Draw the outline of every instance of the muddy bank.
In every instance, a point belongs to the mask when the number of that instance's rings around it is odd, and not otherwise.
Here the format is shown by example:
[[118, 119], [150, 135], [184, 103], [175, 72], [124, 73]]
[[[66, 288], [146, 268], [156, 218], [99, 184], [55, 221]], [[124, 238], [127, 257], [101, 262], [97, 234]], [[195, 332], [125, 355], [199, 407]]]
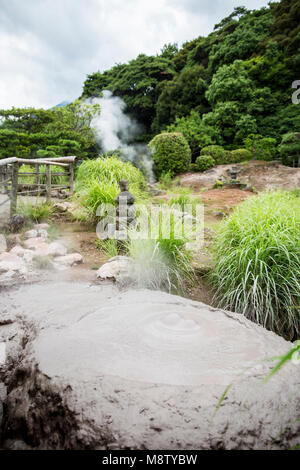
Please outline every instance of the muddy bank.
[[228, 171], [235, 165], [238, 169], [238, 178], [241, 183], [254, 187], [257, 191], [263, 191], [269, 189], [281, 189], [286, 190], [300, 188], [300, 168], [293, 168], [282, 165], [277, 162], [268, 162], [252, 160], [245, 164], [239, 164], [219, 165], [211, 169], [204, 172], [192, 173], [187, 173], [180, 176], [180, 184], [186, 187], [190, 187], [194, 190], [199, 190], [203, 188], [211, 188], [217, 180], [229, 180]]
[[[271, 365], [260, 361], [287, 351], [292, 344], [237, 315], [214, 309], [204, 304], [164, 293], [144, 290], [119, 291], [112, 284], [96, 285], [64, 282], [31, 285], [1, 292], [0, 311], [16, 334], [5, 334], [5, 325], [0, 326], [1, 341], [5, 340], [7, 357], [2, 370], [2, 381], [8, 386], [3, 427], [5, 441], [18, 438], [33, 448], [52, 449], [124, 448], [153, 449], [247, 449], [286, 448], [299, 443], [299, 424], [294, 421], [299, 414], [300, 366], [288, 365], [262, 388], [261, 382]], [[234, 384], [212, 421], [217, 404], [226, 386], [230, 383]]]

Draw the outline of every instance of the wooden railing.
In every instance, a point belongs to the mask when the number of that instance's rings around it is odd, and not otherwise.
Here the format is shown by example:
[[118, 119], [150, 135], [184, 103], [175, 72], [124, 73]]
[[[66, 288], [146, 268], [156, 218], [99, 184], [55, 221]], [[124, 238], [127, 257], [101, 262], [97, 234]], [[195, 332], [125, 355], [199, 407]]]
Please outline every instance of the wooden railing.
[[[1, 205], [10, 200], [10, 216], [16, 213], [18, 195], [38, 195], [45, 194], [48, 201], [51, 197], [53, 188], [57, 190], [68, 189], [70, 196], [74, 191], [74, 167], [76, 156], [69, 156], [67, 157], [35, 159], [10, 158], [0, 160], [0, 194], [7, 194], [8, 198], [1, 203]], [[65, 177], [69, 184], [56, 184], [52, 182], [52, 176]], [[33, 168], [33, 171], [19, 173], [20, 167], [25, 164]], [[20, 175], [25, 181], [27, 177], [34, 177], [35, 182], [25, 183], [19, 181]], [[60, 173], [56, 170], [52, 173], [50, 168], [54, 166], [67, 170]], [[45, 172], [41, 172], [41, 166], [45, 166]]]

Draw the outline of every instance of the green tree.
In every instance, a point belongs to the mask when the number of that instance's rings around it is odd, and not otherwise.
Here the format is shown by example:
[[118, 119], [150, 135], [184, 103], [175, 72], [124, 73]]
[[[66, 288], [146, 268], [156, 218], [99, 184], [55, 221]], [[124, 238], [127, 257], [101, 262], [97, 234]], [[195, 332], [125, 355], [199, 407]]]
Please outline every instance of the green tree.
[[220, 134], [215, 127], [209, 126], [204, 124], [200, 114], [193, 110], [188, 116], [180, 118], [176, 118], [175, 123], [168, 126], [167, 128], [167, 132], [180, 132], [184, 136], [188, 143], [191, 149], [192, 153], [192, 160], [194, 161], [199, 154], [200, 149], [209, 145], [222, 143], [222, 139]]
[[101, 112], [99, 105], [94, 105], [84, 104], [78, 100], [68, 106], [46, 110], [36, 110], [32, 108], [4, 110], [0, 110], [0, 115], [2, 115], [2, 123], [0, 126], [0, 158], [6, 158], [15, 156], [36, 158], [39, 150], [48, 152], [49, 156], [73, 154], [83, 159], [89, 155], [94, 156], [96, 152], [94, 132], [90, 126], [92, 118]]
[[300, 133], [288, 133], [284, 135], [283, 134], [280, 146], [280, 151], [284, 163], [292, 164], [294, 166], [300, 166]]
[[157, 87], [160, 82], [172, 79], [175, 73], [174, 65], [171, 59], [162, 55], [158, 56], [148, 56], [144, 54], [140, 54], [136, 59], [132, 60], [127, 64], [118, 65], [109, 71], [102, 73], [98, 72], [89, 76], [84, 84], [83, 97], [96, 96], [101, 96], [103, 89], [110, 89], [114, 95], [121, 97], [127, 105], [127, 112], [140, 122], [146, 126], [146, 130], [149, 130], [155, 114], [155, 106], [158, 96]]
[[203, 66], [196, 65], [185, 69], [171, 81], [164, 81], [159, 88], [160, 94], [156, 106], [156, 115], [152, 127], [153, 131], [157, 132], [166, 128], [167, 125], [172, 123], [177, 118], [188, 115], [192, 109], [201, 114], [205, 112], [210, 108], [205, 97], [205, 91], [207, 87], [205, 70]]
[[250, 134], [244, 141], [245, 146], [252, 154], [255, 159], [269, 161], [276, 157], [277, 152], [276, 143], [276, 139], [264, 137], [258, 134]]

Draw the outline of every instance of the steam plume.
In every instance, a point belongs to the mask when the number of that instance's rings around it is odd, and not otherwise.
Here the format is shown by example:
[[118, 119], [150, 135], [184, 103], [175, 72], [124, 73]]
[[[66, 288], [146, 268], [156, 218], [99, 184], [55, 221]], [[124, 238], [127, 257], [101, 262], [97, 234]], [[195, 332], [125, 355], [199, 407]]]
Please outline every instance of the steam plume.
[[101, 111], [100, 116], [93, 118], [91, 125], [96, 133], [96, 141], [103, 152], [119, 150], [124, 159], [133, 163], [141, 169], [146, 175], [150, 182], [154, 181], [152, 166], [152, 162], [149, 150], [147, 146], [142, 144], [130, 144], [134, 139], [143, 132], [143, 127], [135, 120], [125, 114], [126, 104], [121, 98], [115, 96], [108, 90], [104, 90], [101, 98], [92, 98], [88, 100], [91, 104], [98, 103], [101, 107]]

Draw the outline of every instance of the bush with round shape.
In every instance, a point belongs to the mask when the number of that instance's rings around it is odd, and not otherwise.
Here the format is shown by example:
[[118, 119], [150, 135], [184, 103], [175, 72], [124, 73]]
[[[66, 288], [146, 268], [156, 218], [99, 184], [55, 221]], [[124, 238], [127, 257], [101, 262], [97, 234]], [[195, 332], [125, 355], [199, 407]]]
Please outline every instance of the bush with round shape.
[[207, 170], [215, 166], [215, 160], [209, 155], [200, 155], [196, 160], [195, 164], [196, 164], [198, 171], [200, 171], [202, 172]]
[[252, 153], [248, 150], [243, 148], [241, 149], [232, 150], [230, 153], [229, 158], [230, 161], [227, 163], [240, 163], [242, 162], [251, 160], [253, 157]]
[[265, 193], [251, 198], [236, 207], [233, 213], [227, 220], [223, 222], [215, 241], [216, 264], [212, 276], [212, 281], [216, 289], [216, 297], [223, 308], [243, 314], [249, 319], [283, 336], [287, 339], [292, 340], [300, 337], [300, 244], [299, 240], [300, 226], [300, 201], [298, 192], [288, 192], [278, 191]]
[[211, 145], [201, 149], [200, 155], [208, 155], [212, 157], [217, 165], [225, 164], [228, 163], [228, 156], [229, 152], [224, 149], [223, 147], [216, 145]]
[[164, 173], [168, 172], [174, 175], [188, 171], [191, 161], [191, 150], [186, 140], [181, 133], [161, 133], [153, 138], [149, 144], [149, 145], [152, 150], [152, 158], [154, 162], [154, 168], [155, 172], [158, 177]]

